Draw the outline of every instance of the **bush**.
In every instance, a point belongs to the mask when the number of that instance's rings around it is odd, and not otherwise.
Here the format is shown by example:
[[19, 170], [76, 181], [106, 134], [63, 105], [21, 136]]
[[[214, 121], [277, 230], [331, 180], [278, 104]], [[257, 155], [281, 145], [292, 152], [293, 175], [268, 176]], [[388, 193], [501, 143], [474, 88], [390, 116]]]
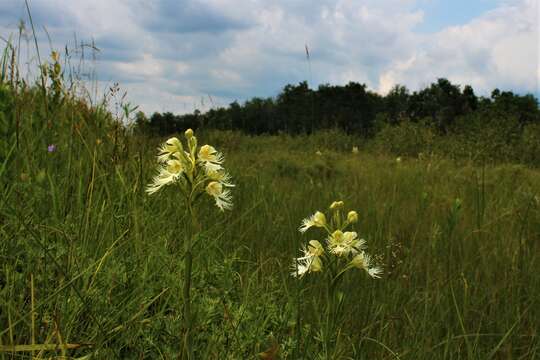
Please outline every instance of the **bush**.
[[431, 152], [437, 137], [434, 131], [429, 127], [421, 123], [414, 123], [410, 121], [405, 121], [396, 126], [388, 125], [383, 127], [374, 139], [374, 145], [378, 151], [389, 152], [401, 155], [413, 156], [415, 157], [422, 152]]

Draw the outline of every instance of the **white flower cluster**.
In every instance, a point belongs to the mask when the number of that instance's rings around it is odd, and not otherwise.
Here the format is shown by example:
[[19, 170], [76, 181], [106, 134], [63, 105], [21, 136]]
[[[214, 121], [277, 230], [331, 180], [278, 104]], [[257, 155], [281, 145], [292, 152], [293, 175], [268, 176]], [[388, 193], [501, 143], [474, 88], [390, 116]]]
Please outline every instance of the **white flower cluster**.
[[175, 137], [168, 139], [158, 150], [157, 160], [159, 164], [158, 173], [147, 187], [146, 192], [153, 195], [165, 185], [178, 184], [182, 192], [186, 197], [188, 201], [194, 201], [204, 192], [213, 197], [218, 208], [223, 211], [232, 208], [232, 197], [228, 188], [234, 186], [229, 175], [222, 166], [224, 159], [223, 155], [210, 145], [197, 146], [197, 139], [194, 135], [192, 130], [188, 129], [185, 133], [187, 144], [187, 152], [184, 148], [181, 141]]
[[[330, 208], [332, 215], [330, 221], [327, 221], [326, 215], [319, 211], [302, 221], [299, 231], [303, 233], [313, 227], [324, 229], [327, 233], [326, 242], [326, 250], [318, 240], [313, 240], [309, 241], [308, 246], [302, 249], [302, 256], [294, 259], [291, 275], [295, 277], [302, 277], [307, 273], [323, 271], [323, 264], [327, 262], [335, 265], [343, 264], [343, 269], [334, 269], [336, 273], [341, 274], [349, 269], [354, 268], [365, 270], [370, 277], [375, 278], [379, 278], [382, 273], [382, 268], [378, 266], [374, 266], [372, 258], [366, 251], [366, 240], [358, 238], [358, 234], [353, 231], [343, 231], [350, 225], [358, 222], [358, 215], [356, 211], [349, 211], [346, 216], [342, 215], [341, 210], [345, 204], [341, 201], [336, 201], [331, 204]], [[338, 261], [334, 261], [331, 256], [336, 257]]]

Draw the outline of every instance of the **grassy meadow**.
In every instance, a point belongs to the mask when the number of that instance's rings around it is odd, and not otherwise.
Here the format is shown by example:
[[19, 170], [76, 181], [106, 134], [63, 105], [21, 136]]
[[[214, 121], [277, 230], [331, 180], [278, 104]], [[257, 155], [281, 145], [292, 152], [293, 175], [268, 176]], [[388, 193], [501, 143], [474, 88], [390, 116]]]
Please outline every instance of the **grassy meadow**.
[[[539, 325], [540, 313], [540, 170], [517, 164], [485, 164], [425, 154], [415, 157], [383, 153], [360, 138], [332, 131], [306, 136], [249, 136], [234, 132], [196, 130], [199, 144], [211, 144], [226, 155], [225, 165], [237, 187], [232, 188], [234, 210], [220, 213], [209, 197], [200, 203], [199, 213], [202, 232], [194, 245], [192, 289], [193, 345], [195, 359], [534, 359], [540, 357]], [[156, 147], [166, 139], [139, 136], [120, 124], [106, 102], [91, 105], [65, 85], [55, 84], [52, 74], [37, 86], [14, 85], [6, 70], [0, 78], [0, 237], [0, 358], [141, 359], [176, 359], [182, 355], [184, 244], [189, 229], [186, 206], [173, 185], [150, 197], [144, 190], [156, 171]], [[312, 228], [302, 235], [298, 230], [302, 220], [318, 210], [325, 212], [334, 200], [343, 200], [346, 210], [357, 210], [360, 219], [353, 227], [369, 246], [368, 250], [384, 268], [382, 279], [372, 279], [359, 269], [345, 273], [342, 285], [343, 303], [335, 319], [337, 330], [332, 352], [322, 355], [320, 329], [325, 327], [323, 274], [311, 273], [298, 280], [291, 276], [291, 266], [303, 243], [323, 237]], [[360, 146], [359, 153], [351, 153], [352, 146]]]

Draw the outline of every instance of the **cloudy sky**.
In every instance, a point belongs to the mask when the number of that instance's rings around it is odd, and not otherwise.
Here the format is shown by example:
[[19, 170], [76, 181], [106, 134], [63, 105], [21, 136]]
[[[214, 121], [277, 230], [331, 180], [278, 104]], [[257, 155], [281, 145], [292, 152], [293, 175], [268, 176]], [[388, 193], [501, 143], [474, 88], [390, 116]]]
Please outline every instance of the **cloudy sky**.
[[[214, 106], [223, 106], [235, 100], [242, 101], [254, 96], [275, 96], [287, 84], [307, 80], [312, 88], [324, 83], [345, 84], [350, 81], [366, 83], [370, 89], [385, 94], [394, 84], [403, 84], [415, 91], [442, 77], [463, 85], [470, 83], [479, 95], [488, 95], [493, 88], [540, 95], [539, 8], [536, 0], [90, 0], [28, 0], [42, 53], [55, 49], [73, 48], [75, 42], [94, 43], [99, 50], [94, 61], [88, 48], [82, 74], [95, 74], [97, 87], [102, 90], [116, 81], [128, 94], [128, 99], [148, 113], [155, 111], [190, 112], [195, 108], [204, 110]], [[16, 36], [20, 19], [29, 24], [24, 0], [0, 0], [0, 37]], [[22, 51], [31, 58], [35, 58], [33, 52]], [[306, 44], [310, 54], [310, 62], [306, 57]]]

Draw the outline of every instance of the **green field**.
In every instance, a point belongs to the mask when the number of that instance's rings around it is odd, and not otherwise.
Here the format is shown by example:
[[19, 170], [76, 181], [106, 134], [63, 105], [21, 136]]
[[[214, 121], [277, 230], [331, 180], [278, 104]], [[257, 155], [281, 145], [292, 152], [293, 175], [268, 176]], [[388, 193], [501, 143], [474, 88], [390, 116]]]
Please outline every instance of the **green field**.
[[[485, 164], [423, 154], [417, 157], [386, 154], [361, 138], [334, 131], [294, 137], [284, 135], [252, 137], [235, 132], [201, 131], [196, 132], [200, 144], [211, 144], [224, 153], [233, 182], [233, 211], [220, 212], [208, 196], [199, 203], [198, 212], [202, 230], [193, 246], [193, 275], [191, 287], [194, 359], [532, 359], [540, 357], [539, 323], [540, 315], [540, 170], [517, 164]], [[143, 137], [120, 125], [104, 103], [96, 106], [54, 87], [54, 82], [44, 88], [9, 85], [9, 79], [0, 84], [0, 237], [0, 359], [45, 358], [112, 359], [176, 359], [183, 353], [183, 322], [184, 246], [191, 225], [179, 190], [171, 185], [150, 197], [144, 190], [156, 172], [156, 147], [166, 139]], [[302, 220], [318, 210], [327, 212], [331, 202], [342, 199], [346, 210], [357, 210], [360, 219], [353, 227], [385, 270], [381, 279], [373, 279], [358, 270], [346, 272], [339, 290], [343, 301], [333, 320], [336, 330], [329, 351], [324, 352], [320, 331], [326, 327], [324, 270], [297, 279], [290, 275], [294, 257], [300, 256], [300, 247], [312, 239], [324, 240], [314, 228], [302, 235], [298, 230]], [[360, 146], [360, 153], [351, 153], [352, 146]]]

